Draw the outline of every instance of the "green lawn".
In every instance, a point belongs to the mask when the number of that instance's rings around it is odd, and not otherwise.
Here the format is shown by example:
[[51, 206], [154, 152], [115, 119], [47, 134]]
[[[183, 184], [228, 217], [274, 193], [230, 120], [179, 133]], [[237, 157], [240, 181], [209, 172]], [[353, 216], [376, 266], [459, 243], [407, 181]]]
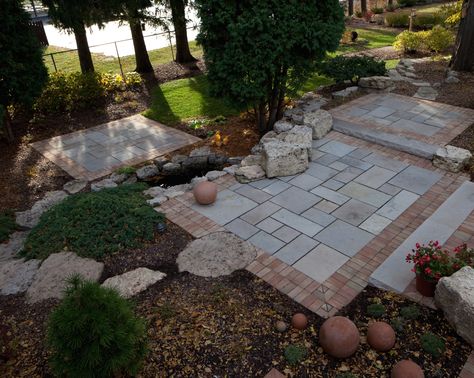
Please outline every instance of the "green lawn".
[[[77, 51], [71, 51], [59, 54], [53, 54], [57, 69], [67, 73], [80, 71], [79, 58], [78, 60]], [[92, 53], [92, 57], [96, 71], [103, 72], [107, 72], [120, 73], [119, 63], [117, 58], [98, 53]], [[171, 50], [169, 47], [148, 51], [151, 63], [155, 66], [173, 61]], [[135, 70], [135, 59], [134, 55], [120, 57], [124, 72], [129, 72]], [[194, 40], [189, 43], [193, 56], [198, 57], [202, 56], [202, 51], [201, 47], [197, 45]], [[50, 73], [55, 71], [51, 56], [44, 56], [44, 61]], [[50, 46], [45, 50], [45, 54], [48, 54], [65, 50], [66, 49], [54, 46]]]
[[169, 125], [175, 124], [187, 119], [206, 117], [211, 118], [221, 115], [228, 116], [239, 114], [242, 109], [223, 100], [223, 99], [211, 97], [209, 93], [209, 87], [207, 79], [205, 75], [195, 77], [171, 81], [158, 86], [152, 91], [152, 107], [143, 113], [147, 117]]
[[416, 9], [416, 13], [420, 14], [424, 13], [426, 14], [435, 13], [439, 11], [443, 5], [447, 5], [455, 3], [454, 2], [452, 3], [441, 3], [433, 4], [421, 5], [417, 5], [413, 7], [407, 7], [400, 10], [402, 12], [407, 13], [411, 13], [411, 9]]

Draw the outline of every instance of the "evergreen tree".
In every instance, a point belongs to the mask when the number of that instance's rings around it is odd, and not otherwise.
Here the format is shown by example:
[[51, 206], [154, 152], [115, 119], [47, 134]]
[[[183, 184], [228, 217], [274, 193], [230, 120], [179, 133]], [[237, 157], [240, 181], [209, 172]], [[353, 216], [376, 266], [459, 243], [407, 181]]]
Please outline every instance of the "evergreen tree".
[[451, 65], [454, 70], [465, 71], [474, 71], [474, 0], [464, 0], [462, 7], [461, 16], [458, 32], [455, 45], [455, 50], [451, 61]]

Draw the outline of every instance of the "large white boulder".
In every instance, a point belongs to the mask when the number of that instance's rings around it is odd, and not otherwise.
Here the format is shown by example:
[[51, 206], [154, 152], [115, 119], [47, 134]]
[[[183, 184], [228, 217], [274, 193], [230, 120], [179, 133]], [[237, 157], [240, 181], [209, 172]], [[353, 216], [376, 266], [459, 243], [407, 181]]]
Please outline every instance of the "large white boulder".
[[267, 176], [269, 178], [281, 176], [289, 176], [304, 172], [308, 167], [309, 161], [308, 148], [295, 144], [288, 143], [281, 141], [270, 141], [263, 144], [263, 153], [264, 161], [263, 165]]
[[21, 212], [16, 212], [16, 222], [19, 226], [27, 228], [32, 228], [37, 225], [42, 214], [55, 205], [61, 202], [68, 197], [67, 193], [63, 191], [55, 191], [51, 192], [47, 192], [44, 198], [36, 202], [31, 209]]
[[11, 295], [21, 293], [27, 290], [31, 284], [38, 270], [40, 264], [40, 260], [31, 260], [25, 261], [22, 259], [15, 259], [2, 264], [0, 264], [0, 295]]
[[474, 347], [474, 269], [470, 267], [465, 267], [460, 270], [449, 277], [445, 277], [440, 280], [437, 285], [435, 295], [435, 302], [438, 307], [443, 310], [446, 317], [450, 324], [456, 329], [457, 333]]
[[303, 122], [305, 126], [312, 128], [312, 139], [318, 140], [324, 137], [331, 130], [333, 123], [333, 119], [330, 113], [322, 109], [320, 109], [313, 112], [309, 112], [304, 114]]
[[259, 180], [264, 178], [265, 176], [265, 172], [260, 165], [251, 165], [253, 166], [249, 166], [239, 167], [235, 169], [234, 174], [238, 182], [243, 183], [247, 183]]
[[433, 165], [439, 168], [452, 172], [460, 172], [472, 157], [471, 152], [465, 149], [449, 145], [446, 146], [439, 148], [436, 152], [433, 158]]
[[310, 127], [299, 125], [295, 125], [290, 131], [284, 132], [279, 134], [277, 139], [278, 139], [286, 143], [291, 144], [297, 145], [300, 147], [311, 149], [312, 147], [312, 139], [313, 131]]
[[378, 89], [385, 89], [389, 88], [393, 86], [393, 81], [390, 77], [386, 76], [374, 76], [370, 77], [364, 77], [359, 79], [358, 85], [363, 88]]
[[166, 274], [158, 271], [154, 271], [147, 268], [141, 267], [117, 276], [111, 277], [104, 281], [102, 285], [104, 287], [112, 288], [118, 291], [124, 298], [129, 298], [145, 290], [150, 286], [166, 277]]

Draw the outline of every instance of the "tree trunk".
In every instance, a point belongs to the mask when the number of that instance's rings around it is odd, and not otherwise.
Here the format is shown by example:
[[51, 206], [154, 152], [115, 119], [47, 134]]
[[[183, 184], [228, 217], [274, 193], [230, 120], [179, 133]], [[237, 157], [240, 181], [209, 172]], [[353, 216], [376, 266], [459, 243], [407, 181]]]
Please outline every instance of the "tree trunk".
[[474, 0], [464, 0], [462, 11], [462, 15], [457, 35], [453, 57], [452, 58], [450, 64], [453, 69], [457, 71], [474, 71]]
[[176, 44], [176, 57], [175, 61], [178, 63], [186, 63], [195, 62], [196, 60], [192, 55], [190, 51], [188, 42], [186, 21], [185, 14], [185, 7], [184, 0], [170, 0], [171, 9], [172, 13], [172, 18], [175, 32]]
[[74, 28], [74, 33], [76, 41], [80, 63], [82, 73], [94, 72], [94, 67], [89, 47], [87, 39], [86, 30], [83, 24], [81, 27]]
[[351, 16], [353, 15], [354, 11], [354, 0], [348, 0], [348, 15]]
[[388, 0], [388, 5], [392, 6], [393, 4], [393, 0]]
[[135, 53], [136, 66], [135, 71], [139, 73], [146, 73], [153, 72], [153, 68], [151, 63], [149, 57], [145, 43], [141, 26], [141, 21], [138, 19], [130, 19], [129, 22]]
[[11, 119], [8, 111], [6, 107], [4, 107], [4, 112], [3, 123], [5, 131], [5, 136], [8, 143], [13, 143], [14, 141], [14, 136], [13, 131], [11, 125]]
[[368, 13], [367, 12], [367, 0], [361, 0], [361, 12], [364, 14]]

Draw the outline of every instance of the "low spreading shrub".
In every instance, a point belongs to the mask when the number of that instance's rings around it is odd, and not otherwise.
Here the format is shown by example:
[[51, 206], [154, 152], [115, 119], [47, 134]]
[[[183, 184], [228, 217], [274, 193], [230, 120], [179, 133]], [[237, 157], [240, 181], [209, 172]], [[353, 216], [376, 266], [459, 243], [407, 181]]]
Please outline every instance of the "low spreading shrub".
[[427, 33], [425, 42], [428, 50], [433, 51], [437, 53], [447, 50], [451, 46], [453, 45], [454, 41], [454, 35], [451, 31], [446, 29], [441, 26], [437, 25], [431, 30]]
[[410, 305], [401, 308], [400, 313], [401, 317], [408, 320], [416, 320], [421, 315], [420, 312], [419, 308], [415, 305]]
[[393, 45], [396, 50], [401, 51], [406, 53], [410, 53], [418, 51], [422, 51], [421, 50], [424, 45], [424, 42], [422, 38], [422, 34], [427, 32], [411, 32], [406, 30], [401, 33], [397, 35], [395, 41]]
[[427, 332], [421, 336], [420, 341], [423, 350], [431, 355], [435, 358], [439, 358], [444, 354], [445, 350], [445, 341], [441, 338], [432, 333]]
[[408, 52], [424, 51], [429, 52], [434, 52], [438, 53], [448, 49], [454, 42], [454, 36], [452, 32], [438, 25], [433, 28], [432, 30], [415, 32], [405, 31], [401, 33], [397, 36], [393, 46], [399, 51]]
[[385, 61], [379, 61], [371, 57], [359, 56], [350, 57], [338, 56], [319, 64], [319, 72], [324, 75], [334, 79], [337, 83], [346, 81], [344, 80], [349, 80], [354, 83], [358, 82], [360, 78], [365, 77], [382, 75], [386, 74]]
[[114, 290], [102, 287], [98, 283], [84, 281], [78, 276], [71, 278], [64, 299], [51, 315], [48, 324], [47, 342], [51, 350], [50, 364], [53, 372], [57, 376], [78, 377], [113, 377], [137, 375], [146, 351], [146, 335], [145, 324], [143, 320], [135, 317], [131, 304]]
[[78, 110], [92, 107], [96, 107], [104, 102], [107, 95], [129, 89], [134, 90], [141, 86], [142, 80], [139, 74], [133, 72], [126, 73], [124, 77], [118, 74], [102, 73], [77, 73], [67, 74], [60, 72], [50, 74], [47, 83], [41, 95], [37, 100], [34, 106], [35, 111], [42, 114], [53, 114], [68, 111]]
[[[423, 13], [415, 16], [413, 21], [413, 25], [415, 29], [421, 29], [425, 30], [433, 28], [436, 25], [443, 23], [443, 19], [440, 15], [436, 14]], [[401, 13], [395, 13], [389, 14], [385, 16], [385, 25], [390, 27], [405, 28], [409, 26], [410, 21], [409, 14], [400, 12]]]
[[8, 240], [9, 236], [16, 228], [16, 226], [14, 218], [13, 213], [7, 212], [3, 212], [5, 213], [0, 213], [0, 243], [4, 242]]
[[380, 303], [374, 303], [369, 305], [368, 305], [366, 310], [368, 315], [375, 318], [378, 318], [384, 315], [386, 311], [386, 309], [384, 305]]
[[302, 361], [306, 357], [307, 353], [307, 348], [301, 345], [291, 344], [285, 348], [284, 353], [285, 358], [290, 365], [295, 365]]
[[384, 12], [384, 8], [380, 7], [374, 7], [370, 9], [373, 14], [382, 14]]
[[143, 184], [133, 184], [111, 189], [104, 189], [98, 192], [82, 193], [69, 197], [43, 214], [38, 225], [32, 230], [27, 239], [21, 255], [29, 258], [46, 259], [50, 254], [65, 250], [70, 250], [84, 257], [99, 258], [104, 255], [127, 249], [140, 247], [145, 241], [153, 240], [154, 233], [154, 226], [163, 220], [164, 216], [154, 210], [147, 204], [142, 192], [147, 186]]

